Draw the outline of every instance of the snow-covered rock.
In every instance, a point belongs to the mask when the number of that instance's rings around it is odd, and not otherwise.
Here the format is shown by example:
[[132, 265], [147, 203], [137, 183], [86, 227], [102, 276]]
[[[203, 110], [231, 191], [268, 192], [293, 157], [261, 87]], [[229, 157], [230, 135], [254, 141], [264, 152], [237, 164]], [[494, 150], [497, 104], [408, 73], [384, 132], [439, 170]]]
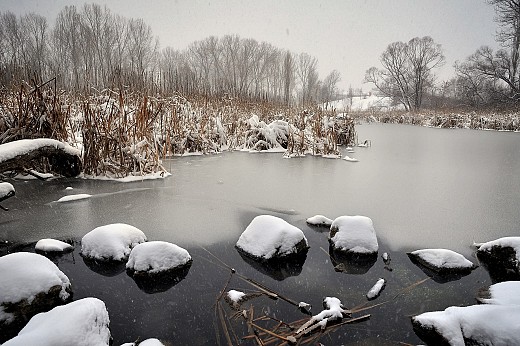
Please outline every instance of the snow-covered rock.
[[164, 346], [164, 344], [159, 340], [155, 338], [151, 338], [149, 339], [143, 340], [142, 342], [138, 343], [125, 343], [120, 346]]
[[370, 289], [366, 295], [366, 296], [368, 300], [372, 300], [376, 298], [380, 295], [386, 284], [386, 280], [383, 278], [379, 278], [374, 286]]
[[15, 195], [15, 189], [13, 185], [7, 182], [0, 182], [0, 200], [2, 200], [12, 196]]
[[81, 241], [81, 254], [86, 257], [101, 260], [108, 260], [123, 261], [127, 259], [133, 247], [147, 240], [145, 235], [142, 231], [135, 227], [127, 224], [118, 223], [116, 224], [111, 224], [98, 227], [86, 234]]
[[301, 230], [282, 219], [271, 215], [261, 215], [254, 218], [241, 235], [236, 243], [236, 247], [248, 255], [256, 259], [266, 260], [283, 258], [284, 257], [301, 253], [307, 250], [309, 246], [306, 238]]
[[501, 272], [509, 276], [513, 275], [517, 279], [520, 275], [520, 237], [504, 237], [486, 243], [480, 244], [476, 253], [479, 260], [484, 263], [493, 276], [493, 272]]
[[84, 298], [65, 305], [56, 307], [48, 312], [38, 314], [32, 318], [16, 337], [3, 344], [5, 346], [25, 346], [29, 345], [48, 346], [94, 346], [109, 345], [110, 338], [109, 323], [109, 316], [104, 303], [100, 300], [96, 298]]
[[340, 216], [334, 220], [331, 226], [329, 237], [329, 240], [334, 250], [341, 251], [347, 253], [362, 255], [372, 255], [377, 253], [378, 249], [378, 243], [372, 220], [365, 216]]
[[330, 227], [330, 226], [332, 223], [334, 221], [322, 215], [316, 215], [312, 217], [306, 219], [307, 224], [309, 224], [315, 226], [323, 226]]
[[72, 194], [74, 195], [70, 195], [64, 196], [58, 199], [57, 202], [61, 203], [63, 202], [67, 202], [85, 199], [92, 197], [90, 194]]
[[131, 251], [125, 268], [136, 274], [143, 273], [154, 274], [166, 271], [174, 270], [187, 264], [192, 261], [192, 259], [187, 250], [184, 249], [174, 244], [162, 241], [151, 241], [136, 245]]
[[54, 239], [41, 239], [36, 243], [35, 248], [36, 251], [45, 252], [65, 252], [70, 251], [74, 248], [73, 247], [72, 245], [62, 241]]
[[439, 274], [450, 274], [468, 272], [476, 268], [475, 264], [468, 260], [462, 255], [451, 250], [443, 249], [421, 249], [408, 253], [408, 256], [414, 261]]
[[37, 139], [24, 139], [11, 142], [0, 145], [0, 162], [6, 161], [27, 153], [34, 150], [42, 147], [51, 146], [62, 150], [70, 155], [81, 156], [81, 152], [67, 144], [53, 139], [43, 138], [39, 138]]
[[497, 346], [520, 345], [520, 310], [518, 305], [491, 305], [485, 304], [462, 307], [450, 307], [442, 311], [427, 312], [416, 316], [412, 318], [412, 323], [415, 333], [425, 342], [432, 345], [449, 345], [453, 346], [474, 345], [492, 345]]
[[0, 257], [0, 326], [4, 324], [10, 324], [21, 319], [25, 320], [39, 312], [45, 311], [57, 305], [62, 304], [70, 299], [71, 289], [71, 285], [67, 276], [59, 270], [57, 266], [44, 256], [37, 254], [25, 252], [19, 252]]
[[520, 291], [520, 281], [506, 281], [498, 283], [492, 285], [488, 288], [479, 292], [479, 297], [476, 299], [481, 303], [485, 304], [506, 305], [515, 305], [520, 306], [520, 294], [518, 294]]

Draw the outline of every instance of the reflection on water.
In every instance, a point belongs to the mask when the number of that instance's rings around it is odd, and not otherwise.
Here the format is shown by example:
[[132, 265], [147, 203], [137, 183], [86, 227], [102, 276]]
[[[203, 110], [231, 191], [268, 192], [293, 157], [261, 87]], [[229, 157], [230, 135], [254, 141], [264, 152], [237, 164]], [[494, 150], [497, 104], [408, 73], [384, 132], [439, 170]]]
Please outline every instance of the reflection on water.
[[[75, 299], [92, 296], [102, 299], [107, 305], [115, 344], [154, 337], [178, 344], [196, 345], [217, 344], [214, 310], [215, 299], [225, 286], [230, 274], [221, 261], [233, 267], [241, 274], [277, 291], [297, 302], [304, 301], [318, 308], [324, 296], [336, 296], [349, 308], [366, 303], [366, 293], [380, 277], [387, 279], [386, 288], [374, 303], [387, 302], [368, 311], [371, 320], [355, 325], [342, 327], [331, 336], [336, 344], [372, 340], [378, 335], [377, 343], [420, 342], [413, 332], [409, 317], [420, 312], [445, 309], [448, 305], [473, 305], [476, 291], [492, 282], [484, 268], [479, 267], [470, 274], [445, 283], [429, 280], [417, 286], [427, 275], [410, 261], [404, 252], [424, 248], [447, 248], [471, 257], [471, 243], [518, 234], [520, 189], [517, 178], [520, 174], [520, 141], [516, 133], [505, 133], [431, 129], [398, 125], [363, 125], [357, 127], [360, 140], [371, 139], [372, 148], [356, 148], [353, 157], [359, 159], [358, 163], [318, 158], [284, 159], [277, 154], [224, 153], [216, 156], [177, 158], [171, 161], [173, 177], [163, 180], [123, 184], [114, 182], [65, 179], [50, 181], [15, 182], [16, 196], [5, 202], [10, 211], [2, 213], [0, 224], [0, 254], [34, 248], [34, 243], [41, 238], [79, 239], [94, 228], [106, 224], [121, 222], [139, 227], [150, 240], [169, 241], [187, 249], [194, 261], [186, 275], [168, 287], [142, 289], [119, 267], [110, 270], [84, 262], [79, 255], [80, 245], [76, 243], [75, 251], [52, 259], [71, 280]], [[310, 248], [302, 265], [289, 266], [274, 274], [270, 269], [246, 262], [234, 248], [235, 242], [253, 218], [260, 214], [276, 215], [299, 228], [306, 234]], [[376, 258], [367, 265], [338, 260], [328, 252], [328, 232], [319, 232], [305, 223], [306, 218], [318, 214], [333, 218], [343, 215], [367, 215], [374, 221], [381, 253], [388, 252], [392, 259], [392, 271], [387, 270], [381, 258]], [[291, 306], [279, 300], [264, 299], [260, 311], [280, 319], [291, 321], [306, 317]], [[49, 203], [71, 193], [87, 193], [98, 197], [74, 203]], [[234, 277], [226, 288], [246, 291], [252, 288]], [[343, 262], [343, 273], [334, 269]], [[201, 246], [206, 248], [220, 260], [210, 256]]]

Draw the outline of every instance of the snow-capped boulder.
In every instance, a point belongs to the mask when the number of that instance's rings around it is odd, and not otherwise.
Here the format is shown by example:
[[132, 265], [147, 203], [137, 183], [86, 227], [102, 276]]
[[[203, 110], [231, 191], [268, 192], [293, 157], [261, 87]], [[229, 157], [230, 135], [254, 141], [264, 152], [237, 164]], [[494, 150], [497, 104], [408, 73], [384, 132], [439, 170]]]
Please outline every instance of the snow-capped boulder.
[[295, 255], [303, 253], [309, 248], [307, 240], [302, 231], [298, 228], [277, 217], [269, 215], [261, 215], [254, 218], [241, 235], [236, 243], [236, 247], [247, 255], [255, 259], [264, 260], [280, 259], [291, 255]]
[[520, 278], [520, 237], [504, 237], [488, 242], [479, 245], [476, 253], [479, 260], [484, 263], [492, 276], [506, 276], [516, 279]]
[[306, 219], [307, 224], [315, 226], [321, 226], [330, 227], [333, 221], [333, 220], [330, 219], [322, 215], [316, 215], [312, 217]]
[[145, 235], [142, 231], [135, 227], [127, 224], [118, 223], [116, 224], [111, 224], [98, 227], [86, 234], [81, 241], [81, 254], [85, 257], [104, 261], [108, 260], [125, 261], [128, 257], [133, 247], [147, 240]]
[[71, 285], [67, 276], [59, 270], [57, 266], [44, 256], [38, 254], [25, 252], [19, 252], [0, 257], [0, 330], [5, 326], [9, 325], [18, 326], [24, 323], [31, 317], [37, 313], [48, 310], [67, 301], [71, 298]]
[[451, 250], [443, 249], [421, 249], [408, 253], [408, 256], [415, 262], [441, 275], [444, 274], [466, 273], [476, 268], [477, 266], [460, 254]]
[[485, 304], [504, 305], [515, 305], [520, 306], [520, 295], [517, 293], [520, 292], [520, 281], [507, 281], [498, 283], [492, 285], [488, 288], [480, 291], [477, 300], [481, 303]]
[[465, 345], [501, 345], [505, 346], [510, 345], [520, 345], [520, 308], [516, 305], [489, 305], [485, 304], [462, 307], [450, 307], [442, 311], [427, 312], [416, 316], [412, 318], [413, 329], [418, 336], [429, 345], [448, 345], [452, 346]]
[[149, 274], [157, 274], [161, 272], [174, 270], [187, 265], [189, 263], [191, 263], [192, 259], [187, 250], [184, 249], [174, 244], [162, 241], [151, 241], [136, 245], [131, 251], [126, 265], [126, 269], [137, 275], [144, 273]]
[[35, 250], [40, 252], [47, 253], [54, 252], [52, 253], [67, 252], [74, 250], [72, 245], [62, 241], [54, 239], [42, 239], [37, 242], [35, 246]]
[[8, 198], [15, 195], [15, 189], [13, 185], [7, 182], [0, 182], [0, 201]]
[[67, 346], [71, 345], [80, 346], [94, 346], [109, 345], [110, 338], [109, 323], [109, 316], [104, 303], [100, 300], [96, 298], [84, 298], [65, 305], [56, 307], [48, 312], [38, 314], [32, 318], [16, 337], [3, 344], [5, 346], [24, 346], [28, 345], [51, 346]]
[[373, 255], [378, 253], [378, 243], [372, 220], [365, 216], [340, 216], [334, 220], [330, 228], [329, 239], [333, 250], [342, 252], [347, 254], [364, 255]]

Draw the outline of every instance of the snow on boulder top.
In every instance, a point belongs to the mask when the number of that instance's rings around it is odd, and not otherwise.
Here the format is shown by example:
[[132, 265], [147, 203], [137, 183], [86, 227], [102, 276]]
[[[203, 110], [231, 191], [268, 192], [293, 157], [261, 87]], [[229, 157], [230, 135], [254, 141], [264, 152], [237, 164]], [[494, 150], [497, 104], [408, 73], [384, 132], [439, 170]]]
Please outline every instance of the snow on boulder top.
[[11, 142], [0, 145], [0, 162], [12, 159], [19, 155], [23, 155], [39, 148], [47, 146], [51, 146], [65, 151], [66, 153], [77, 156], [81, 156], [81, 152], [67, 144], [53, 139], [41, 138], [36, 139], [24, 139]]
[[378, 243], [372, 220], [368, 217], [364, 216], [340, 216], [334, 220], [331, 226], [331, 230], [329, 235], [329, 239], [336, 250], [338, 250], [360, 254], [372, 254], [378, 252]]
[[460, 254], [451, 250], [443, 249], [423, 249], [414, 251], [408, 254], [412, 258], [416, 260], [421, 264], [435, 271], [452, 270], [470, 270], [476, 267], [473, 263]]
[[282, 219], [271, 215], [259, 215], [253, 219], [239, 238], [236, 244], [237, 248], [254, 257], [267, 260], [269, 259], [291, 255], [308, 248], [308, 243], [306, 238], [301, 230]]
[[123, 261], [127, 259], [132, 248], [138, 244], [146, 241], [146, 237], [144, 233], [136, 227], [127, 224], [117, 223], [98, 227], [86, 234], [81, 241], [81, 253], [83, 256], [101, 260], [110, 260]]
[[65, 305], [56, 307], [48, 312], [42, 313], [35, 315], [19, 333], [18, 336], [10, 340], [3, 344], [5, 346], [24, 346], [28, 345], [51, 346], [67, 346], [71, 345], [80, 346], [94, 346], [109, 345], [110, 338], [109, 323], [109, 316], [104, 302], [96, 298], [84, 298]]
[[74, 195], [69, 195], [62, 197], [57, 200], [57, 202], [66, 202], [78, 200], [85, 199], [92, 197], [90, 194], [72, 194]]
[[308, 218], [306, 221], [308, 224], [316, 226], [325, 226], [330, 227], [330, 226], [332, 223], [334, 221], [322, 215], [315, 215], [315, 216]]
[[139, 346], [164, 346], [164, 344], [159, 340], [155, 338], [151, 338], [145, 340], [140, 343], [139, 342]]
[[69, 251], [73, 249], [73, 246], [65, 242], [59, 240], [53, 239], [42, 239], [37, 242], [35, 246], [35, 250], [45, 252], [60, 252]]
[[1, 182], [0, 185], [0, 199], [1, 199], [9, 195], [10, 194], [14, 194], [15, 192], [14, 186], [11, 184], [7, 182]]
[[[36, 295], [43, 292], [47, 293], [49, 289], [55, 286], [61, 286], [60, 298], [64, 301], [70, 297], [67, 291], [70, 287], [70, 282], [67, 276], [59, 270], [57, 266], [47, 258], [39, 254], [24, 252], [17, 252], [0, 257], [0, 305], [6, 303], [15, 303], [20, 301], [26, 299], [30, 302], [34, 299]], [[2, 320], [2, 312], [0, 309], [0, 320]]]
[[185, 265], [192, 260], [191, 256], [189, 255], [188, 251], [174, 244], [162, 241], [151, 241], [136, 245], [131, 251], [126, 266], [127, 269], [137, 272], [157, 273], [177, 268]]
[[488, 304], [503, 305], [520, 305], [520, 295], [517, 293], [520, 292], [520, 281], [506, 281], [491, 285], [486, 291], [489, 298], [481, 298], [477, 300], [482, 303]]
[[520, 345], [520, 310], [518, 306], [490, 305], [485, 304], [462, 307], [450, 307], [442, 311], [427, 312], [416, 316], [412, 318], [412, 322], [415, 332], [421, 339], [429, 344], [438, 344], [461, 345], [471, 344], [480, 345]]
[[495, 247], [504, 248], [512, 248], [516, 253], [516, 258], [520, 263], [520, 237], [504, 237], [498, 239], [481, 244], [478, 249], [478, 252], [491, 252]]

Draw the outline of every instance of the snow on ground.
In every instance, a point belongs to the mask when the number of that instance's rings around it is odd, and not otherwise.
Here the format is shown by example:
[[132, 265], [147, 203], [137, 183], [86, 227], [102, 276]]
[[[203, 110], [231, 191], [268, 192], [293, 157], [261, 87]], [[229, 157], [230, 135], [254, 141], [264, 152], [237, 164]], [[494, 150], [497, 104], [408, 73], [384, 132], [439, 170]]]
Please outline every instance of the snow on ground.
[[174, 244], [162, 241], [151, 241], [138, 244], [131, 250], [126, 267], [128, 269], [138, 272], [157, 273], [177, 268], [186, 264], [192, 260], [187, 250], [184, 249]]
[[451, 250], [443, 249], [424, 249], [411, 252], [408, 255], [417, 260], [422, 264], [429, 268], [437, 271], [445, 269], [452, 270], [467, 270], [474, 269], [475, 265], [460, 254]]
[[81, 152], [69, 145], [53, 139], [41, 138], [36, 139], [24, 139], [11, 142], [0, 145], [0, 162], [2, 162], [13, 158], [19, 155], [25, 154], [33, 150], [46, 146], [52, 146], [58, 149], [64, 150], [67, 153], [72, 155], [81, 156]]
[[10, 321], [15, 317], [11, 314], [5, 313], [1, 306], [5, 303], [16, 303], [26, 299], [30, 303], [33, 301], [36, 295], [43, 292], [46, 293], [54, 286], [61, 286], [60, 297], [63, 301], [67, 300], [69, 296], [70, 282], [67, 276], [59, 270], [57, 266], [44, 256], [38, 254], [25, 252], [18, 252], [0, 257], [0, 321]]
[[121, 261], [126, 260], [130, 253], [132, 248], [138, 244], [146, 241], [146, 237], [144, 233], [136, 227], [130, 225], [119, 223], [115, 223], [98, 227], [86, 234], [81, 241], [81, 255], [101, 260], [112, 260]]
[[69, 195], [62, 197], [57, 200], [57, 202], [61, 203], [63, 202], [67, 202], [85, 199], [92, 197], [92, 195], [83, 193], [84, 194], [79, 194]]
[[266, 259], [270, 259], [274, 257], [286, 256], [298, 252], [297, 245], [303, 242], [306, 248], [308, 248], [308, 243], [302, 231], [298, 228], [277, 217], [269, 215], [261, 215], [254, 218], [241, 235], [236, 245], [241, 250], [255, 257]]
[[37, 242], [35, 246], [35, 250], [45, 252], [60, 252], [69, 251], [73, 249], [73, 246], [65, 242], [59, 240], [53, 239], [42, 239]]
[[329, 239], [332, 243], [335, 249], [350, 252], [362, 254], [372, 254], [378, 252], [378, 243], [372, 220], [365, 216], [340, 216], [334, 220], [331, 226], [331, 231], [329, 235]]
[[487, 304], [502, 305], [518, 305], [520, 309], [520, 281], [506, 281], [491, 285], [488, 290], [490, 298], [483, 298], [479, 299], [479, 302]]
[[502, 346], [513, 345], [520, 345], [520, 310], [518, 306], [514, 305], [489, 305], [486, 304], [463, 307], [450, 307], [442, 311], [427, 312], [411, 318], [415, 328], [419, 326], [429, 331], [433, 330], [440, 335], [452, 345], [466, 345], [466, 341], [473, 340], [473, 344]]
[[228, 297], [231, 302], [235, 303], [239, 303], [239, 302], [246, 294], [242, 292], [235, 290], [229, 290], [227, 294]]
[[10, 340], [3, 344], [5, 346], [24, 346], [28, 345], [51, 346], [94, 346], [109, 345], [110, 338], [109, 323], [109, 316], [105, 306], [104, 302], [96, 298], [84, 298], [65, 305], [56, 307], [48, 312], [35, 315], [19, 333], [18, 336]]
[[4, 198], [5, 197], [10, 194], [14, 194], [15, 192], [14, 186], [11, 184], [7, 182], [0, 182], [0, 199]]
[[334, 221], [322, 215], [315, 215], [315, 216], [308, 218], [307, 218], [306, 222], [311, 225], [318, 226], [326, 226], [330, 227], [330, 226], [332, 223]]
[[386, 284], [386, 280], [383, 278], [379, 278], [374, 286], [370, 289], [366, 295], [366, 296], [368, 300], [372, 300], [378, 297], [384, 288]]

